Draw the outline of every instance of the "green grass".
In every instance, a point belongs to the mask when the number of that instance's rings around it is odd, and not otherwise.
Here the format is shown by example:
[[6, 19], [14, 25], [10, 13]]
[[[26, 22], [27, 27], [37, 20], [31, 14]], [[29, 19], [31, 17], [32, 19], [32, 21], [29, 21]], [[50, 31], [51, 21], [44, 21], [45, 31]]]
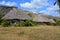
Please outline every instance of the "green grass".
[[1, 27], [0, 25], [0, 40], [60, 40], [60, 27], [58, 26], [39, 26], [27, 27]]

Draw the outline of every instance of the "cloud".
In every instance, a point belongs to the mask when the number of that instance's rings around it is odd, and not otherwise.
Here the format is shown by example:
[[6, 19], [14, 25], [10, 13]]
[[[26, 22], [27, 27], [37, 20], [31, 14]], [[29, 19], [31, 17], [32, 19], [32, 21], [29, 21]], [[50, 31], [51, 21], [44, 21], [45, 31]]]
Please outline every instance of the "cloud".
[[0, 1], [0, 5], [12, 6], [15, 6], [16, 4], [16, 2], [10, 2], [2, 1], [1, 3]]
[[59, 8], [57, 4], [54, 6], [53, 5], [49, 7], [45, 10], [40, 11], [40, 13], [44, 13], [44, 14], [56, 16], [60, 16], [59, 12], [56, 10], [59, 10]]
[[56, 4], [55, 6], [53, 5], [46, 9], [52, 11], [59, 10], [59, 6]]
[[[57, 4], [55, 6], [52, 4], [56, 1], [54, 0], [49, 0], [51, 1], [47, 0], [31, 0], [31, 2], [20, 3], [20, 5], [22, 8], [26, 8], [27, 10], [35, 13], [43, 13], [48, 15], [59, 16], [60, 16], [58, 13], [60, 13], [55, 10], [59, 10], [59, 8]], [[46, 7], [47, 7], [47, 8], [46, 9]], [[41, 10], [42, 10], [43, 11], [41, 11]], [[40, 12], [39, 12], [39, 11], [40, 11]]]
[[51, 11], [58, 12], [56, 11], [60, 9], [59, 8], [57, 4], [54, 6], [53, 5], [49, 7], [45, 10], [40, 11], [40, 13], [46, 12], [45, 13], [49, 11]]
[[40, 8], [44, 6], [48, 6], [49, 5], [48, 0], [31, 0], [31, 2], [21, 3], [20, 6], [26, 8], [31, 9], [35, 9], [35, 10]]

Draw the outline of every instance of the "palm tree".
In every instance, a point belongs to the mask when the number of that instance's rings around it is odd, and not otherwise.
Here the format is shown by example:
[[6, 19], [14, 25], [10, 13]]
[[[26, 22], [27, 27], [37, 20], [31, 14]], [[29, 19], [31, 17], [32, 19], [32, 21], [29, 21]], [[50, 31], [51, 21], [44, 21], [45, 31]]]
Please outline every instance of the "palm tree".
[[57, 2], [60, 8], [60, 0], [57, 1]]
[[57, 3], [60, 9], [60, 0], [55, 0], [57, 1], [53, 4], [55, 5]]
[[57, 1], [53, 4], [55, 5], [57, 3], [59, 7], [59, 10], [57, 10], [60, 14], [60, 0], [55, 0]]

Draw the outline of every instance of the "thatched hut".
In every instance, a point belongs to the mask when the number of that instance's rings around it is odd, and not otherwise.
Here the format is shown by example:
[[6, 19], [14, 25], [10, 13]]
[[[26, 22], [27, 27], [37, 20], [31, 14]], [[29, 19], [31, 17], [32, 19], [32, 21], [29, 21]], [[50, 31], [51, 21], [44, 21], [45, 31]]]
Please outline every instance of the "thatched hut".
[[41, 14], [37, 14], [33, 19], [33, 21], [34, 21], [40, 24], [47, 24], [54, 23], [56, 22], [52, 19], [47, 18], [45, 15]]
[[10, 12], [5, 15], [2, 19], [6, 20], [10, 20], [12, 24], [13, 23], [14, 24], [15, 23], [19, 23], [21, 19], [22, 20], [31, 20], [31, 18], [25, 13], [23, 12], [25, 11], [20, 10], [17, 8], [12, 8], [14, 9], [10, 10]]

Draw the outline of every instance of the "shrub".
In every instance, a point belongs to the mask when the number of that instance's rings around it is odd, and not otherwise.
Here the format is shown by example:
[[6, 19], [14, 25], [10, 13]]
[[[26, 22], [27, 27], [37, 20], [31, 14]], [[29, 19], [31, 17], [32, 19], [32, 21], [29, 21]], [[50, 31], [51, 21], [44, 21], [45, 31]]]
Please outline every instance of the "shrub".
[[36, 24], [36, 22], [29, 20], [25, 21], [21, 21], [20, 24], [22, 26], [32, 26]]
[[57, 23], [54, 25], [60, 26], [60, 19], [55, 19], [53, 20]]
[[4, 20], [3, 20], [1, 24], [3, 24], [1, 25], [5, 27], [10, 25], [10, 21]]
[[0, 13], [0, 20], [3, 16], [2, 13], [1, 15]]
[[14, 24], [15, 27], [19, 27], [21, 25], [19, 24]]
[[56, 21], [56, 25], [59, 25], [60, 27], [60, 21]]
[[25, 24], [25, 22], [24, 21], [20, 21], [20, 26], [24, 26]]
[[3, 16], [4, 15], [0, 14], [0, 25], [2, 20], [1, 19]]

